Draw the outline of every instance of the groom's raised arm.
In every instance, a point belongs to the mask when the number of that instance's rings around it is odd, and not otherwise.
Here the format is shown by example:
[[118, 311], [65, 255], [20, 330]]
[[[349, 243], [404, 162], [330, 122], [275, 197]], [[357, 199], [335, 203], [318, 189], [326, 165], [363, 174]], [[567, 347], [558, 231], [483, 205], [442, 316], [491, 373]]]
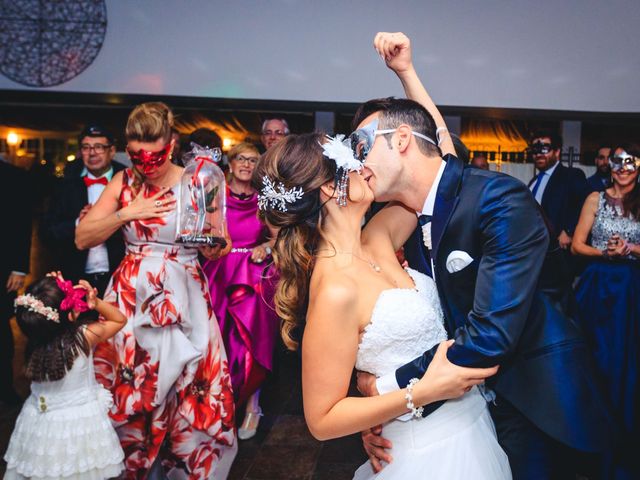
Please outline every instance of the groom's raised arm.
[[[485, 367], [499, 364], [513, 352], [518, 342], [528, 316], [549, 241], [547, 230], [527, 188], [518, 180], [500, 175], [487, 182], [475, 213], [483, 242], [476, 283], [473, 307], [467, 316], [466, 323], [452, 334], [455, 342], [448, 352], [448, 359], [454, 364], [471, 367]], [[398, 385], [403, 388], [413, 376], [420, 378], [427, 369], [435, 351], [431, 349], [410, 363], [398, 369], [395, 375]], [[386, 390], [383, 382], [379, 389]], [[437, 273], [446, 276], [446, 271]]]
[[384, 59], [386, 64], [398, 77], [401, 82], [407, 98], [420, 103], [429, 113], [433, 118], [437, 128], [436, 132], [437, 140], [443, 156], [449, 154], [456, 155], [456, 151], [442, 115], [419, 78], [412, 62], [412, 52], [410, 39], [404, 34], [400, 32], [393, 33], [379, 32], [374, 39], [374, 47], [380, 56]]

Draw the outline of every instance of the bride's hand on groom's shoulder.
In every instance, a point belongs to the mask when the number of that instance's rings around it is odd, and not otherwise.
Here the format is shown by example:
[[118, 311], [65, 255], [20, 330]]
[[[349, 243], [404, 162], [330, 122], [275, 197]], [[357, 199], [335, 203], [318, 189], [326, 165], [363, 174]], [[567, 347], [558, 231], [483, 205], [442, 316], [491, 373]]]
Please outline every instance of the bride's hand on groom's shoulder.
[[409, 38], [404, 34], [400, 32], [391, 33], [387, 32], [378, 32], [374, 39], [374, 47], [378, 54], [384, 59], [387, 66], [397, 74], [401, 74], [413, 68], [412, 63], [411, 43]]
[[453, 344], [455, 340], [447, 340], [440, 343], [432, 361], [424, 375], [415, 387], [419, 387], [428, 400], [428, 403], [460, 397], [475, 385], [483, 383], [485, 379], [496, 374], [498, 370], [498, 366], [487, 368], [479, 368], [461, 367], [450, 362], [447, 357], [447, 351]]

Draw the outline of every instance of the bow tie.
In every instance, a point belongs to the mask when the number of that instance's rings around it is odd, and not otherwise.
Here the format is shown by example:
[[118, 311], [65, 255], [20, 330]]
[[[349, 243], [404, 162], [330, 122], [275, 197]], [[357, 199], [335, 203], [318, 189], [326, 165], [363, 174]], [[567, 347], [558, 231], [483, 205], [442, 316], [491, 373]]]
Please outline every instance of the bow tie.
[[419, 215], [418, 220], [419, 224], [422, 226], [423, 226], [431, 222], [433, 216], [429, 215], [421, 214], [423, 215]]
[[90, 178], [86, 175], [83, 179], [86, 186], [89, 187], [96, 184], [101, 184], [106, 186], [108, 183], [108, 181], [106, 177], [102, 177], [94, 179]]

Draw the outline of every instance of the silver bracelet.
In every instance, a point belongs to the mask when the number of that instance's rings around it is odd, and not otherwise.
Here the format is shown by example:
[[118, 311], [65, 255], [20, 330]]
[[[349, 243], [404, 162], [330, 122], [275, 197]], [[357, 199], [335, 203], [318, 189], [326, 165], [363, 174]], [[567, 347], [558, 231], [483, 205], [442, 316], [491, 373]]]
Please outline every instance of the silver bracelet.
[[405, 399], [407, 400], [406, 407], [410, 410], [412, 415], [417, 418], [421, 418], [424, 410], [422, 406], [416, 408], [413, 402], [413, 389], [415, 385], [419, 382], [419, 378], [412, 378], [409, 382], [406, 388]]
[[122, 221], [121, 215], [119, 210], [115, 212], [115, 214], [118, 220], [121, 221]]

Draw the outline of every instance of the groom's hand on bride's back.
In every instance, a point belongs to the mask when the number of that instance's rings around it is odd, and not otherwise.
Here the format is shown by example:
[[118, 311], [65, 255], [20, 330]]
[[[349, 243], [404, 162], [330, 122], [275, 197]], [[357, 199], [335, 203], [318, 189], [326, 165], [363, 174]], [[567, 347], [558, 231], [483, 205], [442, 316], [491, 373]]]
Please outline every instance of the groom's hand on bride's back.
[[391, 442], [381, 436], [382, 430], [382, 425], [377, 426], [362, 432], [362, 437], [364, 449], [368, 456], [373, 469], [377, 473], [383, 469], [382, 461], [388, 464], [392, 462], [392, 456], [386, 451], [392, 448]]
[[[362, 432], [362, 436], [363, 446], [368, 456], [373, 469], [377, 473], [381, 471], [383, 467], [382, 462], [391, 463], [392, 459], [391, 455], [385, 451], [392, 447], [391, 442], [381, 436], [382, 426], [379, 425]], [[375, 375], [365, 372], [357, 371], [357, 390], [364, 396], [368, 397], [373, 396], [377, 396], [379, 393], [376, 386], [376, 379]]]

